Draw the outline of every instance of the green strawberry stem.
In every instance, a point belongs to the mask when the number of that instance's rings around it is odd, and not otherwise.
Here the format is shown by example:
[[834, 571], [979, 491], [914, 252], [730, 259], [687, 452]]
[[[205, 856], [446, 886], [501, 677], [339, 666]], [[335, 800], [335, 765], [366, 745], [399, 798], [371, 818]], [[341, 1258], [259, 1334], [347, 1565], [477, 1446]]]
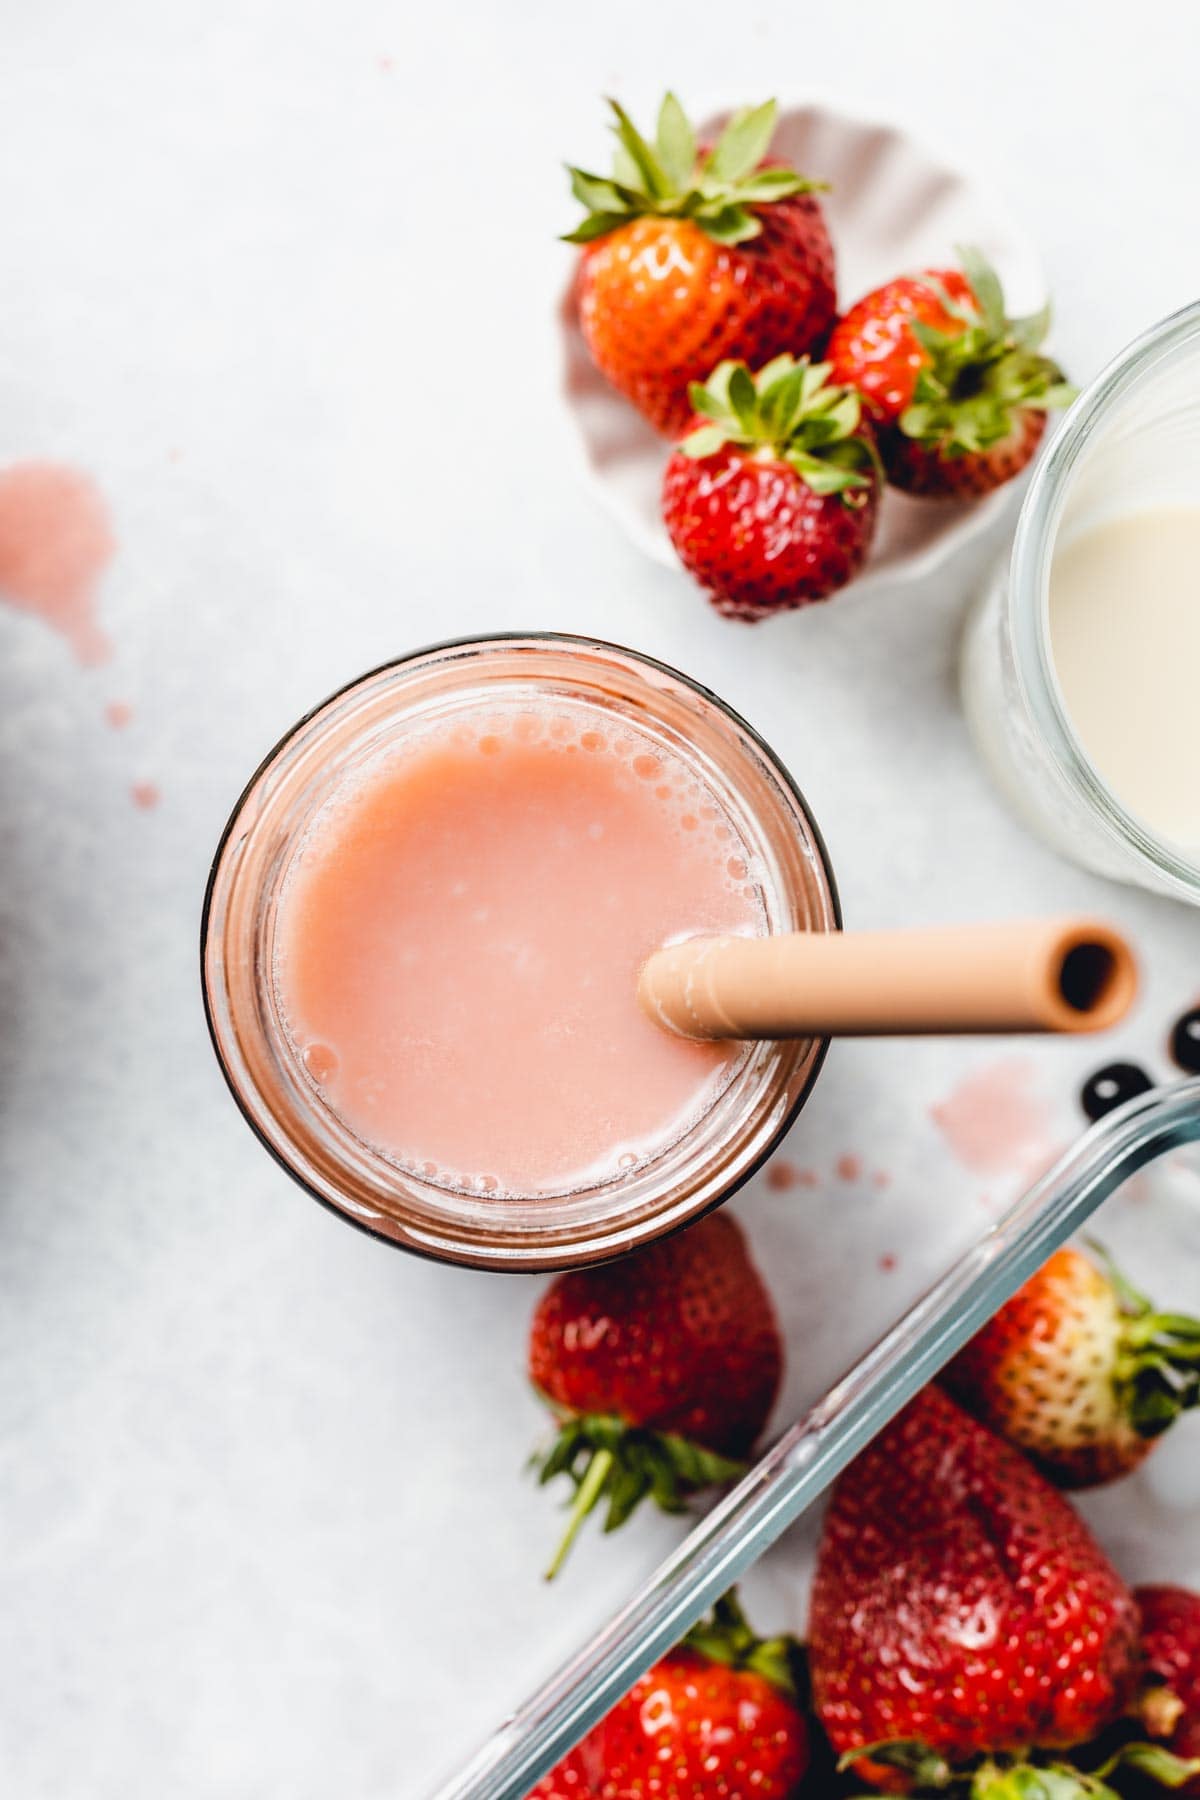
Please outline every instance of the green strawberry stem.
[[642, 136], [618, 101], [609, 99], [617, 145], [611, 177], [602, 177], [568, 165], [572, 191], [586, 215], [565, 241], [585, 245], [642, 216], [689, 219], [717, 243], [732, 245], [757, 237], [763, 229], [755, 209], [819, 187], [785, 166], [760, 167], [775, 129], [775, 101], [734, 113], [712, 148], [700, 154], [693, 128], [675, 95], [667, 92], [660, 109], [654, 143]]
[[1008, 317], [1003, 291], [995, 270], [977, 249], [961, 245], [956, 252], [976, 302], [955, 300], [935, 277], [922, 278], [954, 321], [952, 329], [942, 329], [914, 319], [908, 323], [928, 359], [918, 374], [913, 400], [899, 418], [899, 432], [950, 458], [983, 452], [1012, 435], [1017, 413], [1024, 409], [1050, 410], [1068, 406], [1077, 394], [1056, 363], [1039, 351], [1050, 325], [1050, 305], [1025, 318]]
[[553, 1580], [563, 1565], [586, 1518], [598, 1503], [615, 1465], [615, 1454], [610, 1450], [603, 1449], [595, 1452], [588, 1463], [586, 1472], [577, 1489], [570, 1513], [567, 1528], [550, 1563], [545, 1571], [544, 1580]]
[[1155, 1438], [1169, 1428], [1182, 1412], [1200, 1406], [1200, 1319], [1180, 1314], [1156, 1311], [1150, 1299], [1133, 1286], [1115, 1265], [1106, 1248], [1095, 1240], [1087, 1239], [1089, 1249], [1101, 1264], [1116, 1294], [1124, 1318], [1114, 1380], [1125, 1414], [1142, 1437]]
[[759, 1638], [745, 1618], [735, 1589], [731, 1589], [716, 1602], [710, 1615], [693, 1626], [682, 1642], [710, 1661], [729, 1667], [751, 1671], [761, 1676], [779, 1691], [799, 1705], [807, 1704], [808, 1694], [807, 1665], [803, 1648], [794, 1637], [783, 1633], [769, 1639]]
[[786, 463], [817, 495], [838, 494], [847, 505], [860, 506], [883, 476], [871, 434], [862, 429], [861, 399], [853, 389], [828, 382], [831, 365], [783, 354], [771, 360], [754, 375], [742, 361], [723, 361], [705, 383], [693, 383], [689, 390], [691, 405], [704, 421], [678, 445], [684, 455], [702, 460], [731, 444]]
[[[1178, 1790], [1200, 1773], [1200, 1760], [1181, 1759], [1155, 1743], [1126, 1743], [1092, 1769], [1057, 1759], [1043, 1761], [1037, 1752], [1009, 1756], [989, 1755], [957, 1768], [920, 1740], [887, 1740], [844, 1755], [837, 1765], [841, 1772], [864, 1760], [901, 1772], [908, 1779], [910, 1795], [960, 1793], [968, 1800], [1122, 1800], [1122, 1789], [1110, 1785], [1109, 1777], [1125, 1773], [1168, 1790]], [[854, 1795], [851, 1800], [877, 1800], [876, 1795]], [[1086, 1757], [1086, 1745], [1074, 1753]]]
[[606, 1500], [605, 1533], [619, 1528], [644, 1498], [651, 1498], [664, 1512], [682, 1512], [687, 1495], [701, 1489], [725, 1483], [745, 1473], [745, 1464], [720, 1455], [676, 1434], [631, 1425], [614, 1414], [560, 1415], [559, 1430], [548, 1450], [534, 1457], [541, 1485], [564, 1473], [575, 1486], [566, 1532], [545, 1575], [550, 1580], [558, 1573], [585, 1519]]

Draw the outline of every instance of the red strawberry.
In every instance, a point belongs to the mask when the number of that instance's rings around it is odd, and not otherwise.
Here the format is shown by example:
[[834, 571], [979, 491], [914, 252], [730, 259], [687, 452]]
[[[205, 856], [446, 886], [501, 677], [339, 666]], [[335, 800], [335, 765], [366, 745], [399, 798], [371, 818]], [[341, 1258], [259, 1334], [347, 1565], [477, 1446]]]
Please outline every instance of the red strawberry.
[[708, 590], [718, 612], [749, 621], [825, 598], [853, 578], [866, 558], [875, 527], [880, 480], [874, 445], [861, 425], [861, 404], [853, 391], [828, 384], [828, 365], [779, 356], [753, 376], [743, 363], [721, 363], [706, 385], [693, 384], [694, 428], [671, 457], [663, 477], [663, 518], [681, 561]]
[[[1134, 1590], [1141, 1611], [1143, 1652], [1149, 1668], [1164, 1684], [1163, 1689], [1149, 1689], [1150, 1701], [1143, 1699], [1142, 1710], [1150, 1728], [1154, 1730], [1152, 1705], [1167, 1724], [1164, 1734], [1173, 1753], [1185, 1759], [1200, 1759], [1200, 1596], [1178, 1586], [1152, 1585]], [[1200, 1770], [1181, 1791], [1189, 1796], [1200, 1795]]]
[[1184, 1408], [1200, 1404], [1200, 1320], [1158, 1312], [1110, 1266], [1105, 1270], [1074, 1248], [1058, 1250], [943, 1372], [942, 1383], [959, 1403], [983, 1423], [1021, 1449], [1060, 1487], [1079, 1488], [1103, 1483], [1134, 1469]]
[[[1121, 1711], [1137, 1675], [1138, 1615], [1132, 1596], [1071, 1507], [1012, 1447], [988, 1433], [936, 1388], [928, 1388], [849, 1467], [835, 1488], [819, 1551], [810, 1622], [810, 1662], [816, 1711], [838, 1753], [871, 1752], [855, 1771], [890, 1787], [904, 1787], [915, 1770], [924, 1782], [950, 1778], [956, 1766], [985, 1753], [999, 1780], [998, 1755], [1084, 1744]], [[977, 1799], [992, 1791], [986, 1782], [970, 1790]]]
[[676, 434], [687, 425], [689, 382], [703, 378], [724, 356], [739, 355], [759, 363], [782, 351], [805, 351], [826, 334], [836, 314], [833, 252], [814, 186], [791, 169], [763, 161], [775, 126], [775, 102], [734, 115], [712, 149], [699, 152], [691, 126], [673, 94], [663, 100], [653, 147], [641, 137], [619, 104], [611, 102], [619, 145], [611, 180], [571, 169], [572, 190], [588, 214], [567, 240], [584, 245], [579, 282], [580, 321], [592, 355], [604, 375], [663, 433]]
[[942, 332], [957, 333], [964, 328], [962, 319], [948, 309], [941, 296], [966, 309], [976, 306], [974, 294], [961, 270], [927, 271], [924, 276], [896, 278], [863, 298], [837, 323], [826, 350], [836, 381], [858, 388], [869, 417], [879, 425], [892, 426], [914, 399], [919, 374], [931, 360], [912, 330], [913, 321]]
[[1028, 318], [1009, 319], [997, 274], [977, 250], [959, 249], [964, 271], [937, 271], [889, 282], [857, 303], [835, 327], [827, 348], [835, 380], [857, 386], [880, 431], [880, 449], [890, 482], [911, 493], [935, 498], [972, 496], [988, 492], [1016, 475], [1031, 459], [1044, 431], [1046, 410], [1067, 405], [1075, 395], [1056, 364], [1038, 352], [1051, 320], [1048, 306]]
[[531, 1322], [529, 1376], [561, 1423], [554, 1445], [539, 1463], [543, 1483], [565, 1471], [577, 1490], [567, 1534], [549, 1572], [555, 1574], [586, 1514], [607, 1498], [606, 1530], [616, 1529], [647, 1494], [666, 1511], [678, 1511], [687, 1492], [734, 1478], [765, 1424], [778, 1389], [783, 1351], [771, 1301], [732, 1216], [716, 1212], [673, 1237], [652, 1244], [615, 1263], [558, 1276], [541, 1298]]
[[647, 1672], [572, 1754], [585, 1786], [569, 1786], [561, 1775], [565, 1762], [534, 1793], [538, 1800], [564, 1800], [568, 1796], [585, 1794], [603, 1800], [786, 1800], [794, 1794], [808, 1766], [808, 1734], [797, 1690], [799, 1647], [789, 1638], [759, 1641], [747, 1625], [732, 1594], [716, 1605], [712, 1619], [697, 1627], [684, 1642]]
[[590, 1785], [582, 1745], [574, 1749], [528, 1793], [526, 1800], [593, 1800], [593, 1790]]

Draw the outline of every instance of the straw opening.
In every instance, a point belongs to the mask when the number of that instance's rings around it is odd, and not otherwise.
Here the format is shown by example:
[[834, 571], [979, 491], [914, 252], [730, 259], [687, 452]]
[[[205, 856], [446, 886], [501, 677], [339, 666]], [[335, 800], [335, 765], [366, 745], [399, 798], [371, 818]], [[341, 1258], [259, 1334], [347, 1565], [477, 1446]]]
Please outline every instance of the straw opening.
[[1114, 1023], [1125, 1013], [1135, 994], [1137, 983], [1136, 966], [1124, 939], [1102, 926], [1088, 926], [1063, 945], [1055, 974], [1055, 988], [1064, 1027], [1068, 1018], [1074, 1021], [1075, 1029], [1098, 1030]]
[[1064, 1001], [1073, 1011], [1084, 1014], [1094, 1011], [1113, 991], [1117, 977], [1117, 960], [1110, 946], [1099, 942], [1085, 942], [1073, 946], [1062, 958], [1059, 971], [1059, 991]]

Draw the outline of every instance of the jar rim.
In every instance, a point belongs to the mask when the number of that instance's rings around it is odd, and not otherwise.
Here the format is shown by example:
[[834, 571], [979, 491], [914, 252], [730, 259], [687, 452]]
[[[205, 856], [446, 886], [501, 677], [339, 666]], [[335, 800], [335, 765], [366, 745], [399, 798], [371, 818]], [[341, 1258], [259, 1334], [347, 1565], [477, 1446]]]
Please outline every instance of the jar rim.
[[1180, 897], [1200, 901], [1200, 867], [1130, 810], [1099, 774], [1074, 728], [1056, 675], [1049, 635], [1048, 580], [1055, 541], [1075, 470], [1085, 449], [1109, 414], [1161, 361], [1200, 338], [1200, 300], [1170, 314], [1138, 336], [1103, 368], [1073, 405], [1035, 471], [1021, 508], [1012, 547], [1005, 605], [1017, 683], [1023, 701], [1060, 779], [1082, 795], [1108, 836], [1152, 866], [1158, 878]]
[[[577, 1224], [556, 1243], [547, 1239], [554, 1209], [568, 1197], [542, 1199], [542, 1228], [527, 1246], [513, 1240], [500, 1225], [494, 1236], [466, 1223], [464, 1194], [463, 1237], [442, 1238], [428, 1229], [407, 1232], [399, 1209], [368, 1217], [349, 1193], [323, 1191], [306, 1172], [311, 1166], [280, 1124], [279, 1115], [242, 1061], [235, 1068], [236, 1036], [232, 1019], [221, 1016], [230, 991], [224, 953], [227, 909], [246, 828], [246, 812], [286, 759], [321, 720], [360, 690], [365, 694], [422, 663], [436, 671], [441, 660], [492, 650], [499, 653], [526, 645], [535, 650], [608, 657], [637, 677], [659, 675], [713, 712], [718, 731], [731, 730], [728, 748], [751, 770], [756, 756], [781, 793], [796, 840], [812, 868], [826, 929], [842, 929], [841, 905], [827, 847], [806, 800], [792, 773], [751, 724], [701, 682], [651, 655], [589, 635], [537, 630], [482, 634], [448, 639], [410, 651], [348, 681], [309, 710], [280, 737], [246, 782], [220, 835], [208, 877], [201, 919], [201, 980], [206, 1022], [218, 1063], [237, 1106], [257, 1138], [298, 1185], [332, 1212], [373, 1236], [436, 1260], [521, 1272], [575, 1266], [616, 1256], [695, 1220], [750, 1179], [779, 1144], [808, 1098], [828, 1051], [828, 1040], [813, 1040], [795, 1063], [800, 1079], [773, 1127], [710, 1193], [711, 1181], [700, 1185], [695, 1205], [672, 1206], [681, 1184], [666, 1188], [659, 1202], [631, 1219], [617, 1211], [582, 1230]], [[703, 1128], [703, 1118], [678, 1142], [684, 1146]]]

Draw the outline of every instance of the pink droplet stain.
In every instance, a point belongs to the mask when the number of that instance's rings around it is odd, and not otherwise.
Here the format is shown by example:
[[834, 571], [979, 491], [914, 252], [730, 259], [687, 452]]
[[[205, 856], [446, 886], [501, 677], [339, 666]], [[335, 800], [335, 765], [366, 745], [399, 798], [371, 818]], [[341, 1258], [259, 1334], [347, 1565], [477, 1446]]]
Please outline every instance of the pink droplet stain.
[[873, 1172], [871, 1179], [874, 1186], [878, 1189], [885, 1189], [889, 1187], [891, 1183], [891, 1176], [889, 1172], [885, 1170], [879, 1169]]
[[953, 1153], [966, 1169], [986, 1174], [1027, 1170], [1049, 1156], [1053, 1146], [1050, 1134], [1051, 1107], [1034, 1086], [1036, 1071], [1029, 1059], [1010, 1058], [982, 1069], [962, 1082], [946, 1099], [930, 1108], [932, 1118]]
[[154, 809], [160, 804], [161, 794], [159, 789], [155, 783], [148, 781], [138, 781], [131, 786], [130, 792], [133, 803], [139, 810], [149, 811]]
[[805, 1187], [814, 1188], [819, 1185], [819, 1178], [815, 1170], [808, 1168], [804, 1168], [796, 1170], [796, 1184]]
[[886, 1252], [879, 1257], [879, 1266], [882, 1271], [887, 1272], [894, 1271], [897, 1265], [897, 1258], [895, 1254], [890, 1252]]
[[96, 588], [116, 549], [106, 506], [93, 481], [79, 471], [53, 463], [25, 462], [0, 471], [0, 594], [12, 605], [36, 615], [66, 638], [80, 664], [93, 665], [105, 660], [112, 649], [96, 618]]
[[115, 700], [108, 703], [104, 710], [104, 715], [109, 726], [115, 730], [125, 730], [133, 719], [133, 708], [128, 702], [121, 700]]
[[797, 1184], [797, 1171], [794, 1165], [785, 1159], [777, 1158], [768, 1168], [766, 1174], [766, 1185], [771, 1191], [780, 1192], [791, 1191]]
[[862, 1171], [861, 1159], [856, 1155], [848, 1153], [839, 1157], [835, 1165], [835, 1172], [840, 1180], [848, 1182], [855, 1182], [861, 1177]]

